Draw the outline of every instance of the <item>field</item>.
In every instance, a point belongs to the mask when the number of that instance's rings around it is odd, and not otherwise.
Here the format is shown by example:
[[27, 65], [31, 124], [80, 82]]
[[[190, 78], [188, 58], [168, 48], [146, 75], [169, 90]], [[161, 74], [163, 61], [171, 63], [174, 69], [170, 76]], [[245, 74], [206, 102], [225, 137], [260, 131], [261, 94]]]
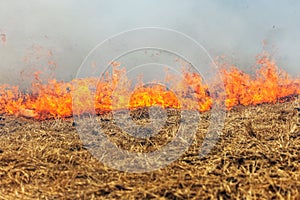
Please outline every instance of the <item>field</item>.
[[[128, 173], [109, 168], [92, 156], [80, 139], [72, 118], [41, 121], [4, 115], [0, 116], [0, 199], [120, 199], [218, 199], [300, 199], [300, 139], [299, 112], [294, 108], [298, 106], [295, 101], [271, 105], [267, 104], [247, 107], [238, 106], [226, 113], [226, 119], [223, 131], [217, 144], [209, 154], [204, 157], [199, 158], [199, 151], [209, 123], [209, 112], [202, 114], [199, 121], [196, 135], [191, 146], [178, 160], [163, 168], [151, 172], [139, 173]], [[173, 137], [178, 125], [178, 112], [170, 110], [168, 117], [174, 121], [164, 128], [165, 132], [160, 138], [155, 138], [151, 141], [131, 140], [114, 125], [110, 115], [98, 117], [102, 123], [101, 126], [118, 146], [131, 151], [151, 151], [161, 146]], [[137, 123], [147, 123], [147, 112], [141, 110], [135, 113]]]

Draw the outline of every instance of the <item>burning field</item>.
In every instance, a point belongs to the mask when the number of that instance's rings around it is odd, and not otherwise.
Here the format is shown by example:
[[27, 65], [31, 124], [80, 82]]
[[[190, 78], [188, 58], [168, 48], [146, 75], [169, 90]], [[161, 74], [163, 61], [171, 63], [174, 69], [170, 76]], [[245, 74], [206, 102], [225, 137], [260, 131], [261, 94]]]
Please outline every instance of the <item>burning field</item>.
[[[300, 79], [289, 75], [277, 67], [267, 54], [262, 54], [257, 61], [258, 68], [255, 75], [249, 75], [234, 67], [220, 68], [225, 91], [213, 95], [198, 74], [182, 69], [183, 78], [178, 81], [178, 77], [169, 74], [165, 79], [171, 82], [175, 90], [170, 90], [166, 87], [156, 84], [145, 87], [142, 82], [132, 88], [129, 80], [120, 78], [122, 74], [126, 73], [118, 63], [113, 63], [114, 69], [99, 79], [94, 78], [76, 79], [70, 82], [60, 82], [56, 80], [41, 81], [37, 72], [30, 91], [21, 91], [17, 86], [5, 85], [0, 86], [0, 199], [7, 199], [65, 199], [91, 199], [124, 198], [147, 199], [151, 198], [186, 199], [300, 199], [300, 146], [299, 109]], [[84, 144], [78, 134], [77, 125], [72, 116], [83, 115], [88, 128], [89, 114], [93, 109], [96, 113], [95, 119], [99, 126], [115, 145], [130, 152], [149, 152], [154, 151], [171, 142], [178, 131], [180, 123], [188, 130], [192, 127], [198, 127], [189, 149], [174, 162], [158, 170], [142, 173], [128, 173], [109, 168], [92, 155], [87, 144]], [[149, 107], [158, 107], [151, 112], [157, 112], [156, 117], [161, 118], [159, 110], [163, 109], [166, 113], [166, 122], [160, 129], [159, 134], [146, 138], [134, 138], [116, 124], [112, 112], [118, 111], [120, 118], [128, 118], [122, 111], [128, 107], [131, 119], [142, 126], [150, 123]], [[225, 106], [227, 110], [223, 130], [216, 145], [206, 156], [200, 157], [199, 152], [211, 121], [211, 109], [214, 103]], [[91, 142], [102, 142], [96, 140], [100, 130], [92, 129], [90, 137]], [[188, 112], [191, 119], [183, 122], [180, 111]], [[122, 85], [117, 94], [118, 98], [113, 101], [112, 96], [117, 85]], [[201, 113], [194, 121], [194, 110]], [[85, 98], [92, 93], [95, 99]], [[89, 85], [98, 85], [95, 91]], [[72, 110], [72, 105], [76, 105], [77, 110]], [[218, 82], [213, 86], [218, 87]]]

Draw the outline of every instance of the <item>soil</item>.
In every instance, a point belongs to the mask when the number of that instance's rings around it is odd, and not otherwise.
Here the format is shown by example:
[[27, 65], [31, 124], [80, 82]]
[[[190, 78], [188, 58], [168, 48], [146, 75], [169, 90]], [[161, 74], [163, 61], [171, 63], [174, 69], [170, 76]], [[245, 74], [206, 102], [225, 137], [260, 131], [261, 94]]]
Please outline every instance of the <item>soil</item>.
[[[173, 162], [168, 165], [153, 171], [136, 173], [114, 169], [108, 166], [91, 153], [89, 144], [83, 142], [73, 118], [46, 120], [42, 121], [10, 116], [0, 116], [0, 199], [300, 199], [300, 114], [295, 101], [270, 105], [268, 104], [247, 107], [239, 106], [227, 112], [224, 127], [215, 146], [207, 155], [198, 156], [210, 122], [210, 112], [203, 113], [197, 122], [185, 123], [188, 129], [196, 126], [196, 133], [189, 148]], [[167, 122], [162, 127], [159, 133], [148, 138], [137, 138], [128, 134], [117, 125], [111, 114], [97, 116], [98, 128], [92, 129], [89, 139], [95, 142], [100, 128], [116, 146], [130, 152], [148, 153], [161, 148], [172, 141], [176, 136], [182, 121], [178, 110], [167, 109]], [[145, 109], [131, 111], [130, 115], [136, 123], [141, 125], [149, 123], [149, 112]], [[87, 116], [86, 123], [88, 129], [89, 120]]]

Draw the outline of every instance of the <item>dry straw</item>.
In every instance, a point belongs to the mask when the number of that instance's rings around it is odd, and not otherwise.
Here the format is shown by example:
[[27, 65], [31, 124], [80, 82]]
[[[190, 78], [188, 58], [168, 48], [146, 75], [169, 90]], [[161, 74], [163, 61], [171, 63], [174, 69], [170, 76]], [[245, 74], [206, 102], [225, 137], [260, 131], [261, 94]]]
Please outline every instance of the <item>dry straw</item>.
[[[205, 158], [199, 158], [198, 154], [209, 123], [209, 111], [201, 116], [195, 140], [189, 149], [179, 160], [164, 168], [153, 172], [138, 174], [132, 174], [110, 169], [91, 156], [80, 140], [71, 118], [43, 121], [1, 116], [0, 123], [0, 199], [110, 199], [152, 199], [282, 199], [300, 199], [300, 144], [299, 113], [295, 108], [299, 107], [299, 100], [291, 102], [272, 105], [263, 105], [252, 107], [237, 107], [228, 113], [222, 136], [214, 149]], [[169, 110], [168, 121], [159, 136], [148, 139], [133, 139], [121, 131], [114, 123], [110, 115], [99, 116], [98, 120], [104, 130], [118, 146], [131, 151], [147, 152], [159, 148], [170, 140], [176, 132], [180, 118], [176, 110]], [[133, 112], [139, 124], [147, 123], [147, 112], [141, 110]]]

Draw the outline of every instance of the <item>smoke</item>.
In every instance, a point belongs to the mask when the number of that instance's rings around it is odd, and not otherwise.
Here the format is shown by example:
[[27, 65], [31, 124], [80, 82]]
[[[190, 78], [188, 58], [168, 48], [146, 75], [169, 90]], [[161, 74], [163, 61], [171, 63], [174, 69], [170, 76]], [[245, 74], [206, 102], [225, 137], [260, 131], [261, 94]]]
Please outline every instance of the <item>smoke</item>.
[[236, 1], [232, 0], [228, 1], [192, 0], [187, 1], [177, 0], [153, 0], [149, 1], [129, 0], [125, 1], [119, 0], [93, 0], [89, 1], [53, 0], [40, 1], [36, 0], [21, 1], [15, 0], [10, 1], [0, 0], [0, 34], [6, 35], [6, 42], [0, 42], [0, 83], [9, 83], [22, 84], [33, 77], [32, 73], [36, 70], [45, 67], [49, 61], [56, 64], [51, 69], [56, 75], [58, 79], [70, 80], [74, 77], [78, 68], [85, 57], [94, 46], [108, 37], [120, 32], [134, 28], [146, 26], [164, 27], [177, 30], [191, 36], [205, 47], [213, 57], [224, 55], [241, 69], [249, 70], [255, 61], [255, 56], [263, 50], [262, 42], [266, 41], [265, 49], [276, 52], [274, 56], [279, 66], [294, 75], [299, 75], [299, 61], [300, 43], [299, 39], [300, 31], [299, 21], [300, 15], [297, 11], [300, 7], [299, 1], [254, 1], [246, 0]]

